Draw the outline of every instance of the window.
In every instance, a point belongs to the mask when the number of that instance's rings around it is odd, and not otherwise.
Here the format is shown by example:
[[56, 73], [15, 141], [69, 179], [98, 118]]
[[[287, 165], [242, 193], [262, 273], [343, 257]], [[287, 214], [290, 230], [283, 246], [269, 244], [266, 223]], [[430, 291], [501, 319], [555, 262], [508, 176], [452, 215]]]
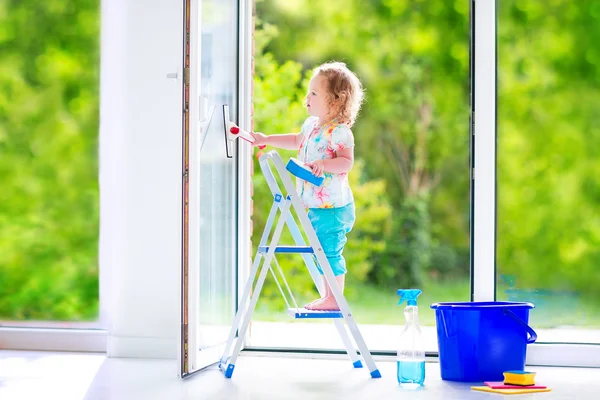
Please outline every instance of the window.
[[[393, 350], [397, 344], [397, 329], [404, 322], [403, 306], [398, 307], [397, 288], [419, 287], [424, 291], [419, 300], [421, 321], [426, 335], [428, 351], [437, 351], [434, 312], [428, 306], [437, 301], [466, 301], [470, 300], [469, 112], [469, 1], [422, 3], [389, 2], [383, 5], [356, 0], [347, 2], [343, 10], [333, 3], [263, 1], [257, 4], [256, 65], [254, 106], [256, 130], [270, 134], [298, 131], [307, 114], [302, 105], [309, 73], [306, 69], [328, 60], [343, 60], [359, 75], [366, 89], [367, 100], [353, 129], [356, 141], [356, 163], [350, 175], [357, 210], [357, 221], [344, 251], [348, 266], [345, 294], [369, 346], [374, 350]], [[342, 348], [336, 330], [323, 324], [291, 321], [278, 289], [269, 275], [253, 322], [251, 346], [262, 347]], [[317, 296], [301, 258], [280, 257], [279, 261], [301, 306]], [[255, 162], [254, 189], [253, 246], [258, 244], [273, 199]], [[322, 23], [321, 15], [339, 15]], [[285, 159], [296, 154], [279, 150]]]
[[530, 314], [531, 325], [537, 328], [538, 342], [582, 343], [600, 343], [600, 291], [600, 251], [600, 193], [598, 157], [600, 153], [600, 52], [596, 45], [599, 34], [600, 3], [590, 1], [575, 2], [559, 1], [549, 6], [535, 1], [501, 0], [499, 4], [498, 59], [498, 172], [497, 299], [533, 302], [536, 307]]
[[98, 264], [99, 209], [98, 187], [99, 55], [99, 2], [95, 0], [80, 0], [74, 4], [58, 2], [12, 2], [4, 6], [0, 17], [2, 57], [0, 61], [0, 180], [0, 283], [0, 326], [95, 327], [99, 311]]

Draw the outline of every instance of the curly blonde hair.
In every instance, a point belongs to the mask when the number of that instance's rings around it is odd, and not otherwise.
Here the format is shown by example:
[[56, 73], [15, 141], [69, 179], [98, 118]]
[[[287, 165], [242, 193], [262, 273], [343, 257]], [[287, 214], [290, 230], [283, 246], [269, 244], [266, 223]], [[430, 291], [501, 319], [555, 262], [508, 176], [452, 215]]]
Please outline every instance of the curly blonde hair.
[[364, 90], [360, 81], [356, 74], [349, 70], [344, 62], [328, 62], [317, 67], [313, 72], [313, 78], [320, 75], [326, 79], [328, 99], [327, 104], [333, 111], [339, 122], [352, 127], [355, 122], [361, 107], [364, 97]]

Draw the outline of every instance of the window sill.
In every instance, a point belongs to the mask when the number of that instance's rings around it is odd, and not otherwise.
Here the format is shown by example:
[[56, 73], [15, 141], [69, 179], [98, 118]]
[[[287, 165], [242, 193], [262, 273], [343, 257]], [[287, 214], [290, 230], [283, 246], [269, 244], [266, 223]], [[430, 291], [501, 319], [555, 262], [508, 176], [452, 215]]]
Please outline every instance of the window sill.
[[0, 327], [0, 348], [4, 349], [21, 350], [85, 352], [92, 352], [105, 353], [107, 349], [107, 331], [99, 329], [76, 329], [54, 328], [14, 327]]

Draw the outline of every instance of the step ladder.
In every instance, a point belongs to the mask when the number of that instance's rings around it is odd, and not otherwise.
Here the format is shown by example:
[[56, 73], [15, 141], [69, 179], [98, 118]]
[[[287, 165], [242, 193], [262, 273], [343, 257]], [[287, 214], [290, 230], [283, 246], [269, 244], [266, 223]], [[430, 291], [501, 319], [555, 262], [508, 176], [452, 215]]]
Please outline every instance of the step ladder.
[[[336, 280], [330, 265], [319, 243], [318, 239], [290, 176], [290, 173], [310, 181], [303, 168], [299, 169], [293, 159], [285, 166], [279, 154], [274, 150], [261, 156], [259, 160], [262, 171], [274, 198], [260, 242], [240, 302], [219, 366], [226, 378], [231, 378], [254, 310], [268, 272], [270, 271], [288, 307], [288, 313], [292, 318], [299, 319], [328, 318], [333, 320], [345, 348], [354, 367], [361, 368], [365, 362], [372, 378], [380, 378], [381, 375], [367, 347], [354, 318]], [[277, 261], [276, 254], [301, 254], [312, 278], [321, 296], [326, 292], [315, 262], [319, 264], [341, 311], [314, 311], [298, 307], [282, 270]], [[285, 224], [294, 238], [295, 245], [284, 246], [278, 244]], [[310, 243], [306, 244], [291, 210], [294, 210]], [[285, 189], [286, 195], [282, 192], [269, 164], [273, 164]], [[274, 269], [272, 263], [283, 282], [291, 301], [287, 297]], [[360, 356], [355, 350], [345, 326], [356, 342]], [[313, 181], [321, 180], [310, 173]], [[269, 243], [267, 243], [274, 225], [275, 227]], [[253, 288], [257, 273], [258, 278]], [[279, 218], [275, 224], [279, 212]]]

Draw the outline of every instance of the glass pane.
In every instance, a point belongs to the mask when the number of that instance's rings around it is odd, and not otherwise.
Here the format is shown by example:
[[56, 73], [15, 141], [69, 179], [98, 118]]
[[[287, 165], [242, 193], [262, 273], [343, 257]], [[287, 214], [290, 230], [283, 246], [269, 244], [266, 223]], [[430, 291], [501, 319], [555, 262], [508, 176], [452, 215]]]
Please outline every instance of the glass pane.
[[90, 0], [64, 6], [60, 2], [51, 7], [45, 2], [2, 2], [0, 16], [0, 39], [1, 45], [0, 72], [0, 326], [96, 327], [99, 303], [98, 269], [99, 203], [98, 183], [99, 63], [99, 0]]
[[236, 219], [237, 177], [235, 160], [226, 157], [222, 109], [223, 104], [229, 105], [230, 115], [234, 118], [237, 112], [237, 1], [201, 0], [201, 71], [200, 88], [201, 106], [206, 105], [203, 117], [210, 118], [209, 110], [215, 105], [215, 110], [207, 130], [203, 135], [199, 159], [200, 165], [200, 251], [200, 278], [199, 294], [200, 348], [209, 347], [226, 341], [234, 308], [234, 287], [236, 255]]
[[498, 213], [497, 263], [498, 267], [497, 295], [499, 299], [533, 302], [537, 308], [530, 313], [531, 326], [537, 330], [539, 342], [575, 342], [600, 343], [600, 290], [600, 220], [599, 216], [600, 188], [598, 181], [600, 174], [600, 51], [597, 45], [600, 34], [600, 3], [596, 1], [553, 1], [551, 7], [534, 0], [503, 0], [499, 2]]
[[[311, 68], [328, 60], [343, 60], [361, 79], [366, 89], [366, 101], [354, 127], [356, 161], [350, 176], [357, 212], [357, 220], [344, 251], [348, 267], [345, 295], [370, 349], [391, 350], [396, 349], [399, 330], [404, 323], [403, 308], [398, 306], [397, 289], [417, 287], [424, 291], [419, 300], [421, 321], [428, 351], [437, 351], [434, 313], [428, 306], [438, 301], [466, 301], [470, 299], [469, 252], [469, 1], [379, 2], [354, 0], [345, 2], [342, 10], [337, 2], [269, 1], [257, 3], [256, 64], [254, 108], [256, 130], [270, 134], [298, 132], [307, 115], [303, 102]], [[251, 342], [253, 346], [280, 347], [341, 348], [340, 340], [330, 321], [311, 323], [290, 321], [279, 291], [269, 275], [254, 319]], [[279, 256], [279, 261], [301, 306], [317, 297], [301, 258]], [[253, 246], [258, 244], [272, 200], [257, 162], [254, 177]], [[280, 151], [284, 159], [295, 155], [295, 151]], [[336, 16], [323, 23], [323, 15]]]

